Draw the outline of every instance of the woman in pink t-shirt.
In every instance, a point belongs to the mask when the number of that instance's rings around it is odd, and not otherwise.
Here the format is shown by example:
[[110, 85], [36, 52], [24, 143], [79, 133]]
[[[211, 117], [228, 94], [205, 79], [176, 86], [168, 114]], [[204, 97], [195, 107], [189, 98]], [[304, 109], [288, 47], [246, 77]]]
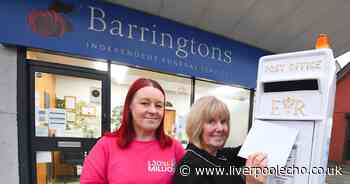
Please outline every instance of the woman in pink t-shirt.
[[80, 180], [80, 184], [150, 184], [166, 184], [171, 183], [171, 179], [175, 170], [175, 166], [182, 158], [185, 153], [184, 149], [180, 143], [166, 135], [163, 130], [164, 124], [165, 102], [165, 93], [161, 86], [155, 80], [141, 78], [135, 81], [130, 87], [125, 100], [123, 111], [121, 126], [116, 132], [107, 134], [100, 139], [92, 149], [89, 154], [85, 159], [82, 173]]

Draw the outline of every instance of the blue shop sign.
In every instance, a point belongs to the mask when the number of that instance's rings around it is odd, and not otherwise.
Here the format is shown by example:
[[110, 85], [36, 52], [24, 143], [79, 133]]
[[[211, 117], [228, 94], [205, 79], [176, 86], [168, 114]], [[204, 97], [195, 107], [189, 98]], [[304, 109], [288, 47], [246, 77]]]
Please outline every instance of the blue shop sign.
[[104, 2], [87, 0], [82, 1], [70, 0], [30, 0], [24, 1], [2, 0], [0, 4], [0, 18], [2, 25], [0, 32], [0, 42], [36, 48], [40, 48], [84, 56], [110, 60], [172, 73], [178, 73], [213, 80], [229, 84], [236, 84], [251, 88], [256, 86], [257, 67], [259, 58], [270, 53], [260, 49], [191, 27], [187, 26], [162, 18]]

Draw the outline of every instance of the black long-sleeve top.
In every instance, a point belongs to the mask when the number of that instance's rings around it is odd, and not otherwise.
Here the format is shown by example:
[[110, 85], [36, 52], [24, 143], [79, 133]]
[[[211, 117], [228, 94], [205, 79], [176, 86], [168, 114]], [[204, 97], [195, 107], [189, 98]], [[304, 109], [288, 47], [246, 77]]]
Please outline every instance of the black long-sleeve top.
[[237, 155], [241, 147], [233, 148], [224, 148], [218, 151], [216, 156], [211, 155], [204, 150], [200, 149], [193, 144], [189, 144], [186, 149], [187, 151], [185, 155], [181, 161], [176, 168], [174, 177], [173, 178], [173, 184], [244, 184], [244, 180], [242, 176], [237, 174], [239, 173], [234, 173], [233, 170], [244, 166], [246, 160], [243, 158], [237, 156]]

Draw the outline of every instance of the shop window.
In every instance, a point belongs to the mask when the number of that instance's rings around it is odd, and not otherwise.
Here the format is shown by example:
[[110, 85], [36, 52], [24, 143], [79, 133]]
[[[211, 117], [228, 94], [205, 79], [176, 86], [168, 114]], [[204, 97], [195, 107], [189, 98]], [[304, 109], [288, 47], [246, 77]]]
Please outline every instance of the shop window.
[[83, 59], [75, 57], [71, 57], [63, 55], [49, 53], [47, 52], [35, 50], [27, 50], [26, 55], [27, 59], [34, 61], [42, 61], [52, 63], [56, 63], [60, 64], [69, 65], [87, 68], [103, 71], [108, 71], [108, 66], [107, 61], [102, 61], [104, 60], [99, 61], [95, 61], [92, 59]]
[[86, 152], [77, 152], [55, 151], [40, 151], [36, 153], [36, 171], [37, 175], [36, 176], [37, 184], [79, 184], [79, 178], [82, 171], [82, 166], [84, 158], [87, 154]]
[[179, 140], [184, 144], [187, 144], [187, 139], [185, 133], [185, 119], [186, 115], [189, 111], [190, 107], [191, 87], [191, 79], [186, 78], [173, 75], [169, 75], [160, 73], [137, 69], [119, 65], [111, 64], [111, 130], [114, 131], [120, 126], [121, 115], [124, 103], [125, 98], [128, 90], [132, 82], [141, 77], [156, 80], [164, 88], [166, 95], [166, 102], [165, 123], [164, 127], [165, 129], [165, 133]]
[[204, 81], [196, 80], [195, 83], [195, 99], [199, 99], [200, 97], [209, 95], [214, 96], [221, 100], [228, 106], [230, 113], [230, 135], [227, 141], [226, 146], [234, 147], [242, 144], [247, 134], [248, 130], [249, 113], [250, 99], [250, 91], [242, 88], [235, 87], [208, 82]]
[[88, 138], [97, 138], [101, 136], [101, 93], [102, 81], [84, 78], [74, 77], [41, 72], [35, 72], [35, 135], [38, 137], [65, 137]]

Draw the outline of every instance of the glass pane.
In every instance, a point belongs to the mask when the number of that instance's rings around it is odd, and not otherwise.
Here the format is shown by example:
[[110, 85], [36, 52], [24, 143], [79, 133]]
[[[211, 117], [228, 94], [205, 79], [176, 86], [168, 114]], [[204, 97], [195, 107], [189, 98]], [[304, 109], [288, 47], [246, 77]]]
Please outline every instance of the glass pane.
[[87, 153], [83, 152], [67, 152], [55, 151], [51, 152], [47, 151], [36, 152], [36, 170], [37, 184], [79, 184], [79, 179], [82, 169], [83, 160]]
[[191, 84], [191, 79], [170, 75], [153, 72], [137, 69], [130, 68], [125, 66], [111, 64], [111, 77], [112, 81], [111, 88], [111, 130], [113, 131], [117, 129], [120, 125], [121, 113], [123, 105], [128, 89], [132, 82], [141, 77], [148, 78], [158, 81], [165, 91], [166, 95], [166, 101], [165, 124], [164, 128], [166, 133], [171, 136], [180, 140], [183, 144], [187, 144], [187, 138], [185, 132], [185, 120], [186, 115], [189, 111], [190, 106]]
[[102, 61], [104, 60], [98, 61], [94, 61], [91, 59], [83, 59], [74, 57], [70, 57], [62, 55], [55, 54], [33, 50], [28, 50], [26, 54], [26, 58], [35, 61], [43, 61], [51, 63], [56, 63], [81, 67], [89, 68], [98, 70], [103, 71], [108, 71], [108, 66], [107, 61]]
[[67, 137], [90, 138], [97, 138], [101, 136], [101, 92], [102, 82], [97, 80], [45, 73], [39, 72], [35, 72], [35, 135], [42, 137]]
[[226, 143], [226, 146], [234, 147], [242, 144], [247, 134], [248, 130], [249, 112], [250, 98], [250, 91], [242, 88], [235, 87], [223, 85], [202, 81], [196, 81], [195, 92], [195, 99], [205, 96], [209, 95], [214, 96], [221, 100], [228, 106], [230, 113], [230, 135]]

